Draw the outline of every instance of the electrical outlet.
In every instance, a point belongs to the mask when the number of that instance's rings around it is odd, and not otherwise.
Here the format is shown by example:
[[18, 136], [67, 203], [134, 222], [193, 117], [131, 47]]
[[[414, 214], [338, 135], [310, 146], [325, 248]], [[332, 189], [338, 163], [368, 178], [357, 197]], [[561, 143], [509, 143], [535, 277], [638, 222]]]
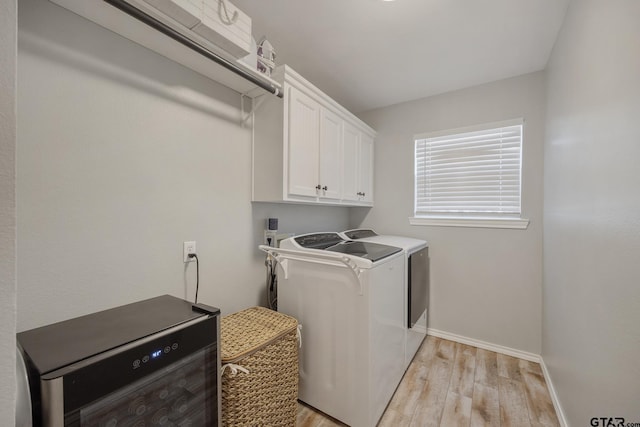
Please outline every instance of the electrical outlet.
[[272, 247], [276, 247], [276, 241], [277, 231], [264, 230], [264, 245], [270, 246]]
[[189, 258], [189, 254], [196, 254], [196, 242], [194, 241], [183, 242], [183, 261], [186, 263], [191, 262], [196, 260], [193, 258]]

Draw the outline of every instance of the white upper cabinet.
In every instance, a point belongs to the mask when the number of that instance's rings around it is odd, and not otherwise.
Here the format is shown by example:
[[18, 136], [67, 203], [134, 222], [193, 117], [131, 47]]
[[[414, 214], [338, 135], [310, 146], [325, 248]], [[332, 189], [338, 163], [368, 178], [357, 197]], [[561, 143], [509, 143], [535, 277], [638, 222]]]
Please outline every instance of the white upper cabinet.
[[358, 171], [359, 155], [361, 135], [360, 131], [349, 123], [345, 123], [343, 135], [343, 162], [342, 166], [343, 186], [343, 199], [350, 201], [359, 201], [359, 176]]
[[358, 157], [358, 191], [359, 201], [366, 203], [373, 203], [373, 177], [374, 143], [374, 139], [370, 136], [363, 133], [361, 136]]
[[322, 107], [320, 118], [320, 145], [319, 149], [320, 159], [320, 174], [319, 172], [320, 197], [327, 199], [340, 200], [342, 195], [341, 171], [342, 155], [342, 146], [341, 142], [343, 123], [342, 119], [336, 114]]
[[319, 180], [320, 140], [320, 105], [312, 99], [294, 88], [289, 90], [289, 114], [288, 121], [289, 133], [288, 156], [288, 194], [293, 195], [316, 197], [318, 193]]
[[373, 204], [373, 138], [349, 123], [345, 123], [343, 135], [343, 161], [342, 165], [343, 187], [343, 200], [354, 201], [369, 204]]
[[288, 67], [282, 65], [272, 76], [283, 84], [284, 100], [268, 97], [254, 103], [253, 182], [253, 201], [321, 204], [349, 206], [371, 206], [373, 202], [372, 194], [373, 170], [373, 143], [376, 132]]

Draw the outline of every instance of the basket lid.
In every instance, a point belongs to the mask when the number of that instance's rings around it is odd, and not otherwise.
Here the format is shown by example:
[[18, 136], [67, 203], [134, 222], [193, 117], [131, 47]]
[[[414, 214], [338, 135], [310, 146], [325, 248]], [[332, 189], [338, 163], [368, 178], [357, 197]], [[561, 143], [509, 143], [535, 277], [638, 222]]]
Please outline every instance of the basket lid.
[[221, 361], [225, 363], [242, 358], [264, 346], [283, 335], [297, 328], [298, 323], [296, 319], [292, 317], [263, 307], [252, 307], [221, 318]]

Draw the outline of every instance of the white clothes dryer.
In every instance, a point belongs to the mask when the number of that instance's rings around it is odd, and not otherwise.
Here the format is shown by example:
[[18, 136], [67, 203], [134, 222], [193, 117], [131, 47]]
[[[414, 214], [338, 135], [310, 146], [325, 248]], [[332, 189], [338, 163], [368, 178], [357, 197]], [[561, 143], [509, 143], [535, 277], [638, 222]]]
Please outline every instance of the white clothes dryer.
[[406, 370], [426, 336], [428, 323], [429, 291], [430, 284], [428, 243], [423, 240], [401, 236], [389, 235], [380, 235], [371, 229], [353, 229], [339, 233], [343, 238], [356, 241], [363, 241], [395, 246], [402, 248], [405, 255], [405, 284], [404, 288], [405, 304], [406, 351], [404, 361]]

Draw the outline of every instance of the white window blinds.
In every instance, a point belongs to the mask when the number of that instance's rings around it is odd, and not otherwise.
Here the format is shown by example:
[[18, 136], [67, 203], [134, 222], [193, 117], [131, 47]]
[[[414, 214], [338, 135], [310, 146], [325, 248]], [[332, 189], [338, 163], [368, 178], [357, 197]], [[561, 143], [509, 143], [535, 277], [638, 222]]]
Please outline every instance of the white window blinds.
[[523, 126], [523, 120], [519, 119], [510, 121], [436, 134], [415, 136], [415, 216], [519, 216], [521, 204], [521, 161]]

